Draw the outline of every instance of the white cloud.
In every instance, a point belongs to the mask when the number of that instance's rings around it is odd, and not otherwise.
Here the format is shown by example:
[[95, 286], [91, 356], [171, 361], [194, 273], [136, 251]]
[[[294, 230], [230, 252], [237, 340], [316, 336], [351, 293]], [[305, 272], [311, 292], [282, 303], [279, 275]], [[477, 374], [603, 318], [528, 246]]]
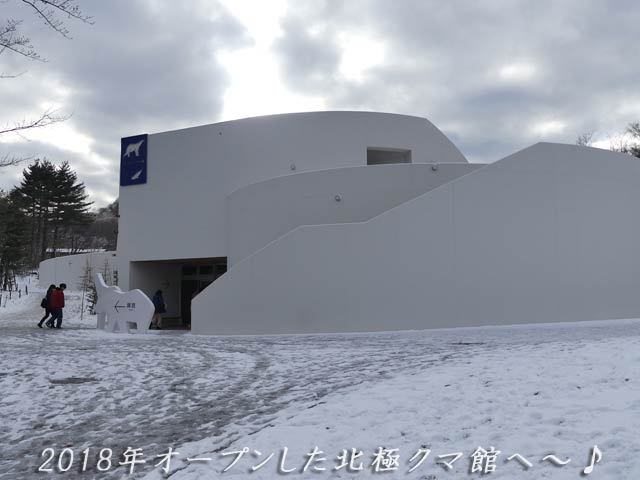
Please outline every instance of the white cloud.
[[523, 62], [518, 62], [502, 65], [498, 70], [498, 77], [502, 80], [507, 82], [524, 83], [534, 79], [537, 73], [537, 68], [533, 63]]
[[567, 126], [565, 122], [558, 120], [548, 120], [542, 121], [536, 123], [531, 126], [531, 132], [535, 135], [543, 137], [556, 135], [563, 133]]
[[353, 34], [343, 33], [338, 36], [338, 42], [342, 49], [342, 56], [339, 67], [340, 72], [344, 75], [347, 80], [356, 81], [362, 81], [367, 70], [375, 66], [383, 63], [385, 58], [385, 47], [383, 43], [363, 34]]
[[63, 151], [67, 151], [82, 154], [90, 154], [92, 150], [93, 139], [87, 135], [81, 133], [68, 121], [51, 125], [44, 128], [31, 129], [26, 131], [21, 135], [4, 136], [0, 141], [7, 144], [12, 143], [30, 142], [35, 141], [50, 145]]
[[254, 43], [247, 48], [223, 51], [218, 56], [218, 60], [225, 69], [229, 77], [229, 86], [223, 96], [222, 121], [261, 115], [311, 110], [321, 110], [326, 106], [321, 98], [292, 92], [286, 88], [271, 49], [273, 43], [281, 34], [280, 21], [286, 12], [287, 0], [278, 0], [271, 2], [251, 0], [224, 0], [223, 3], [244, 27]]
[[221, 0], [221, 2], [242, 25], [246, 28], [248, 33], [255, 42], [257, 48], [267, 48], [271, 45], [275, 38], [281, 34], [281, 30], [279, 23], [286, 12], [287, 8], [287, 4], [286, 0], [269, 0], [268, 2], [263, 0]]
[[312, 97], [292, 92], [286, 88], [272, 59], [261, 47], [257, 47], [223, 54], [219, 55], [219, 60], [226, 70], [230, 79], [230, 85], [224, 94], [223, 108], [221, 118], [227, 120], [243, 118], [253, 116], [300, 111], [321, 110], [326, 107], [321, 97]]

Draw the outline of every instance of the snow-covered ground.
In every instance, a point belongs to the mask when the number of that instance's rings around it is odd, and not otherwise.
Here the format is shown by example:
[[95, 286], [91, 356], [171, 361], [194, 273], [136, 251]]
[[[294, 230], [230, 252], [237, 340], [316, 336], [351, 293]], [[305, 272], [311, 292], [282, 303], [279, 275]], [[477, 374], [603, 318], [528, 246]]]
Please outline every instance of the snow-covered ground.
[[[602, 456], [589, 478], [640, 479], [640, 321], [631, 320], [370, 334], [249, 337], [203, 337], [175, 331], [155, 331], [142, 335], [118, 335], [95, 331], [95, 317], [80, 319], [78, 293], [67, 292], [68, 304], [62, 330], [38, 329], [40, 294], [32, 288], [29, 295], [0, 308], [0, 479], [46, 478], [38, 469], [44, 448], [54, 448], [55, 459], [44, 467], [55, 467], [64, 447], [63, 466], [73, 450], [75, 464], [59, 478], [237, 479], [310, 478], [413, 478], [421, 480], [475, 477], [480, 473], [471, 473], [472, 455], [478, 447], [499, 449], [492, 478], [509, 479], [578, 479], [589, 462], [596, 444]], [[115, 468], [126, 448], [141, 449], [146, 464], [138, 464], [130, 477], [124, 467]], [[101, 475], [96, 468], [98, 451], [111, 448], [113, 467]], [[171, 447], [174, 451], [168, 475], [155, 465]], [[437, 456], [461, 453], [449, 471]], [[342, 457], [352, 461], [352, 468], [338, 468]], [[88, 447], [87, 472], [79, 472]], [[317, 451], [305, 472], [301, 472], [316, 446]], [[553, 455], [566, 466], [556, 465], [546, 455]], [[378, 450], [387, 461], [376, 462]], [[223, 472], [239, 456], [236, 464]]]

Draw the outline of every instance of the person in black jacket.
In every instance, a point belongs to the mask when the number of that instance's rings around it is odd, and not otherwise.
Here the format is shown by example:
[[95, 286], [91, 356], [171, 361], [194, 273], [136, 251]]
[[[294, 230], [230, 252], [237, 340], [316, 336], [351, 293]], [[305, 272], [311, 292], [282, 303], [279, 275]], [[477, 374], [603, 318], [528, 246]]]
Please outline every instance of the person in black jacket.
[[50, 307], [50, 303], [52, 291], [57, 287], [52, 284], [47, 290], [45, 298], [42, 300], [41, 305], [45, 310], [45, 314], [37, 325], [40, 328], [42, 328], [42, 325], [52, 313]]

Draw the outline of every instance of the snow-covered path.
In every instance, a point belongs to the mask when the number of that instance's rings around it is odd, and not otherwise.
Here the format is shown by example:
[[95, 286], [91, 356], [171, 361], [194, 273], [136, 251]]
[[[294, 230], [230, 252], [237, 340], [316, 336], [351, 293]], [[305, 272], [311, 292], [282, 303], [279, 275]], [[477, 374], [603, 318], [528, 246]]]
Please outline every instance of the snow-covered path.
[[[467, 348], [430, 344], [410, 350], [400, 341], [389, 341], [388, 336], [360, 337], [263, 337], [213, 338], [168, 331], [144, 335], [113, 335], [94, 331], [94, 319], [80, 323], [77, 312], [78, 303], [72, 294], [67, 296], [71, 309], [61, 331], [36, 328], [35, 324], [42, 311], [38, 306], [39, 295], [32, 294], [23, 307], [6, 316], [0, 311], [1, 344], [0, 377], [1, 386], [0, 417], [14, 419], [0, 427], [0, 432], [11, 447], [0, 458], [0, 473], [18, 468], [26, 474], [33, 470], [45, 447], [69, 447], [79, 452], [88, 447], [108, 447], [119, 453], [131, 446], [161, 453], [166, 447], [209, 436], [225, 434], [231, 443], [235, 435], [228, 425], [239, 425], [255, 431], [268, 425], [274, 414], [286, 406], [298, 403], [307, 407], [321, 400], [327, 393], [374, 379], [388, 378], [394, 371], [423, 366]], [[70, 378], [85, 379], [85, 383], [51, 383]]]
[[[372, 334], [214, 338], [168, 331], [139, 335], [111, 335], [94, 330], [95, 320], [79, 320], [77, 298], [71, 296], [63, 331], [39, 329], [34, 326], [41, 312], [37, 293], [0, 312], [0, 400], [1, 478], [35, 478], [44, 448], [72, 448], [77, 458], [86, 447], [91, 447], [90, 466], [100, 448], [109, 447], [118, 456], [128, 447], [142, 449], [149, 464], [136, 467], [138, 474], [161, 479], [156, 457], [171, 447], [189, 455], [212, 457], [211, 462], [187, 463], [181, 455], [173, 460], [171, 478], [274, 478], [276, 461], [249, 475], [247, 469], [261, 460], [254, 455], [222, 475], [219, 471], [231, 461], [220, 453], [245, 448], [281, 453], [282, 447], [289, 446], [291, 462], [299, 468], [315, 444], [325, 451], [327, 471], [317, 475], [328, 478], [361, 478], [372, 472], [329, 471], [341, 449], [360, 448], [369, 460], [377, 446], [400, 448], [402, 475], [407, 471], [409, 457], [423, 444], [434, 450], [430, 458], [408, 478], [451, 478], [468, 471], [469, 456], [477, 446], [494, 446], [506, 454], [529, 455], [534, 467], [525, 471], [513, 462], [500, 461], [495, 478], [577, 478], [592, 445], [597, 444], [605, 451], [604, 461], [594, 469], [593, 478], [629, 478], [640, 473], [634, 457], [640, 450], [635, 433], [640, 426], [640, 322], [626, 321]], [[462, 451], [464, 456], [450, 473], [433, 463], [434, 455]], [[539, 461], [545, 452], [573, 458], [571, 467], [556, 467]], [[81, 474], [76, 467], [65, 473], [64, 478], [100, 478], [95, 469]], [[124, 468], [112, 469], [103, 477], [124, 477]], [[616, 476], [601, 476], [606, 470]]]

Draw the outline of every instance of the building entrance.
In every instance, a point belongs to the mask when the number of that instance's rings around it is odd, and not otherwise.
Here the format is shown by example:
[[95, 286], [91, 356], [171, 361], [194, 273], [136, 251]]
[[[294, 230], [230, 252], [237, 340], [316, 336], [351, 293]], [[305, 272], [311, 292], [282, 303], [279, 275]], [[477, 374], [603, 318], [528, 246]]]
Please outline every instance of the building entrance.
[[191, 323], [191, 301], [203, 290], [219, 277], [226, 272], [227, 267], [226, 258], [224, 262], [219, 262], [212, 264], [188, 264], [182, 265], [181, 277], [180, 298], [181, 323], [183, 327], [189, 328]]

